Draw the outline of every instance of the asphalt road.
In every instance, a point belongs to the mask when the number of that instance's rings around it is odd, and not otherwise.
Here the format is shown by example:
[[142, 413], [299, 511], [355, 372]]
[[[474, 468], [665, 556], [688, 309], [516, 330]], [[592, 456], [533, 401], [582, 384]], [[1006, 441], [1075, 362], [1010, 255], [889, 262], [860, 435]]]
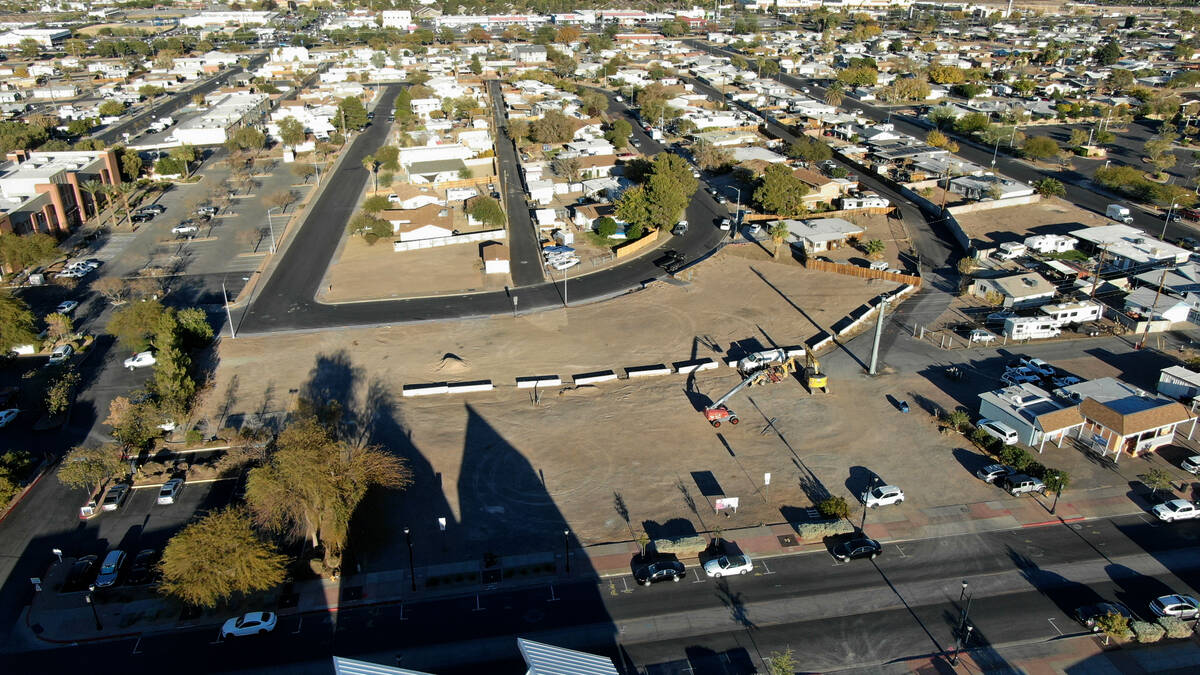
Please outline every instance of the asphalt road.
[[[1130, 205], [1135, 227], [1157, 238], [1163, 231], [1163, 217], [1140, 209], [1122, 198], [1094, 191], [1093, 186], [1082, 187], [1089, 177], [1078, 172], [1055, 169], [1040, 170], [1021, 160], [998, 153], [994, 167], [997, 172], [1028, 184], [1047, 176], [1059, 178], [1066, 188], [1066, 199], [1082, 208], [1104, 215], [1108, 204], [1119, 203]], [[854, 101], [854, 107], [862, 109], [864, 115], [878, 122], [890, 121], [897, 131], [923, 139], [929, 130], [928, 126], [917, 123], [912, 119], [894, 113], [886, 108], [846, 96], [845, 101]], [[984, 167], [992, 166], [994, 153], [992, 148], [985, 149], [962, 141], [958, 155]], [[773, 79], [799, 90], [806, 86], [815, 98], [822, 99], [826, 91], [813, 81], [781, 73]], [[1171, 223], [1166, 230], [1166, 237], [1196, 236], [1196, 229], [1186, 223]], [[711, 53], [729, 57], [740, 55], [731, 50], [720, 49], [693, 39], [690, 44]]]
[[[115, 125], [105, 128], [92, 136], [111, 145], [123, 141], [125, 133], [133, 134], [146, 128], [153, 118], [171, 114], [189, 104], [192, 97], [197, 94], [204, 95], [227, 83], [231, 78], [245, 71], [242, 67], [234, 65], [204, 84], [173, 94]], [[249, 63], [250, 69], [258, 67], [268, 58], [268, 54], [261, 54], [252, 58]]]
[[105, 672], [150, 672], [170, 661], [173, 673], [248, 672], [329, 673], [331, 654], [450, 675], [465, 672], [516, 673], [515, 634], [619, 657], [627, 664], [655, 673], [751, 673], [769, 653], [791, 647], [803, 672], [872, 665], [952, 650], [958, 622], [969, 598], [970, 648], [984, 652], [1004, 646], [1054, 640], [1082, 633], [1070, 616], [1082, 604], [1116, 599], [1146, 617], [1150, 599], [1171, 592], [1192, 593], [1200, 581], [1200, 523], [1186, 522], [1168, 526], [1133, 517], [886, 544], [880, 559], [839, 564], [822, 552], [756, 561], [753, 575], [714, 580], [690, 570], [686, 580], [643, 589], [626, 576], [594, 582], [582, 580], [447, 598], [283, 618], [273, 634], [218, 642], [215, 625], [196, 626], [124, 640], [10, 655], [11, 672], [66, 671], [75, 663], [120, 664]]
[[515, 287], [531, 286], [545, 281], [538, 232], [531, 218], [530, 204], [521, 175], [515, 144], [507, 132], [507, 118], [499, 80], [488, 80], [488, 86], [493, 106], [493, 129], [504, 130], [502, 134], [498, 131], [493, 143], [497, 150], [500, 183], [507, 212], [511, 278]]
[[[498, 292], [329, 305], [315, 302], [315, 293], [369, 174], [361, 167], [361, 158], [381, 145], [386, 137], [386, 126], [371, 126], [354, 140], [343, 163], [312, 208], [268, 280], [253, 301], [238, 329], [240, 334], [319, 329], [359, 325], [379, 325], [484, 316], [549, 309], [568, 303], [581, 304], [613, 297], [641, 288], [647, 283], [663, 276], [663, 271], [652, 264], [661, 252], [656, 250], [601, 271], [585, 273], [579, 267], [549, 281]], [[665, 240], [658, 249], [675, 249], [691, 262], [719, 245], [723, 232], [710, 224], [726, 211], [699, 188], [686, 210], [686, 216], [693, 225], [686, 235]], [[524, 203], [523, 188], [506, 183], [510, 216], [516, 202]], [[379, 116], [389, 111], [399, 87], [389, 87], [376, 111]], [[648, 155], [661, 150], [660, 146], [635, 129]], [[503, 164], [506, 143], [498, 143]], [[524, 236], [517, 227], [513, 237], [518, 241]], [[564, 300], [564, 283], [568, 286]]]

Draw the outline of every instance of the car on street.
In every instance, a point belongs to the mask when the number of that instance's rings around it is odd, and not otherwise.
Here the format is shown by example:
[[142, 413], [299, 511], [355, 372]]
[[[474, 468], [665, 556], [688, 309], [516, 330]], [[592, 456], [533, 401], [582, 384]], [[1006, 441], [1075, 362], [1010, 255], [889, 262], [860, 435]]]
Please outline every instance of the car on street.
[[72, 592], [84, 590], [93, 582], [96, 572], [97, 555], [85, 555], [75, 560], [71, 565], [62, 587], [63, 592]]
[[905, 497], [903, 492], [899, 487], [890, 485], [884, 485], [869, 489], [862, 494], [860, 498], [865, 505], [872, 508], [894, 504], [899, 504], [903, 502]]
[[56, 366], [67, 362], [74, 355], [74, 347], [68, 343], [54, 348], [47, 362], [46, 366]]
[[1164, 617], [1169, 616], [1184, 619], [1193, 619], [1200, 613], [1200, 602], [1190, 596], [1173, 594], [1159, 597], [1150, 603], [1150, 609], [1157, 616]]
[[0, 427], [5, 427], [15, 419], [21, 411], [15, 408], [0, 411]]
[[832, 549], [833, 556], [840, 561], [845, 562], [851, 560], [864, 558], [875, 559], [883, 551], [881, 546], [876, 540], [860, 537], [841, 542]]
[[68, 300], [58, 304], [55, 309], [55, 313], [67, 315], [71, 314], [80, 304], [78, 301]]
[[672, 228], [671, 233], [674, 235], [678, 236], [686, 234], [688, 230], [688, 220], [681, 220]]
[[196, 234], [199, 230], [198, 226], [188, 221], [183, 222], [172, 228], [171, 233], [178, 235], [183, 235]]
[[120, 550], [112, 550], [105, 557], [95, 581], [96, 588], [104, 588], [112, 586], [116, 584], [125, 561], [125, 553]]
[[1013, 474], [999, 479], [995, 483], [1014, 496], [1018, 496], [1024, 494], [1035, 493], [1044, 494], [1046, 490], [1045, 484], [1039, 479], [1023, 474]]
[[681, 254], [674, 250], [668, 250], [661, 256], [654, 261], [654, 264], [668, 273], [672, 273], [680, 268], [685, 262], [685, 257]]
[[157, 504], [162, 505], [169, 505], [174, 504], [179, 494], [182, 490], [184, 486], [184, 479], [180, 478], [174, 478], [167, 481], [161, 486], [159, 494], [157, 498]]
[[646, 586], [659, 582], [668, 580], [677, 582], [685, 576], [686, 569], [683, 563], [677, 560], [659, 561], [640, 566], [634, 573], [634, 577], [637, 583]]
[[143, 367], [155, 365], [156, 361], [155, 354], [151, 351], [143, 351], [123, 360], [124, 367], [132, 370]]
[[1097, 621], [1100, 617], [1110, 614], [1115, 614], [1123, 617], [1130, 621], [1137, 619], [1132, 612], [1123, 604], [1116, 602], [1100, 602], [1077, 608], [1074, 613], [1074, 617], [1080, 624], [1094, 632], [1100, 632], [1101, 628]]
[[110, 487], [107, 491], [101, 503], [101, 510], [108, 512], [116, 511], [123, 505], [127, 498], [130, 490], [128, 484], [119, 483]]
[[718, 228], [723, 231], [727, 231], [731, 229], [732, 222], [730, 218], [725, 217], [720, 219], [718, 223]]
[[138, 552], [130, 564], [129, 569], [126, 575], [126, 582], [131, 585], [140, 585], [148, 583], [154, 580], [155, 567], [159, 556], [157, 550], [153, 549], [145, 549]]
[[1185, 520], [1200, 517], [1200, 510], [1195, 503], [1184, 499], [1174, 499], [1154, 506], [1152, 510], [1153, 514], [1160, 520], [1167, 522], [1171, 522], [1179, 520]]
[[271, 612], [251, 612], [227, 620], [223, 625], [221, 631], [221, 638], [266, 634], [275, 628], [277, 621], [277, 616]]
[[753, 563], [749, 556], [742, 554], [731, 554], [711, 559], [704, 563], [703, 568], [708, 577], [719, 578], [724, 576], [743, 575], [750, 573], [753, 569]]
[[1011, 445], [1019, 442], [1019, 435], [1017, 431], [1011, 427], [1000, 422], [985, 418], [981, 418], [976, 426], [985, 433], [1001, 441], [1002, 443]]
[[1186, 458], [1180, 464], [1181, 468], [1191, 474], [1196, 475], [1200, 475], [1200, 455], [1194, 455]]
[[149, 222], [154, 219], [156, 214], [149, 212], [138, 211], [131, 215], [130, 220], [134, 223], [140, 223]]
[[1001, 464], [993, 464], [984, 467], [976, 471], [975, 475], [982, 480], [988, 483], [994, 483], [996, 480], [1016, 473], [1016, 468]]

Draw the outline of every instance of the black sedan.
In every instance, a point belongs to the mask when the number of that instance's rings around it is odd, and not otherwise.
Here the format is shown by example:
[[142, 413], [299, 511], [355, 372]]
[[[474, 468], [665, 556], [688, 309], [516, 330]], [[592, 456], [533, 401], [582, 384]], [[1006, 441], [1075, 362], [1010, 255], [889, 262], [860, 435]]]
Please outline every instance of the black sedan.
[[881, 545], [876, 541], [868, 538], [857, 538], [840, 543], [833, 548], [833, 553], [834, 557], [843, 562], [856, 559], [864, 558], [875, 559], [881, 553], [882, 549]]
[[676, 560], [651, 563], [638, 569], [634, 573], [634, 577], [637, 582], [643, 585], [648, 586], [654, 583], [668, 580], [677, 582], [685, 576], [685, 567], [683, 563]]
[[87, 555], [79, 558], [73, 563], [67, 575], [61, 590], [65, 592], [71, 592], [85, 590], [94, 581], [97, 571], [96, 567], [97, 555]]
[[1102, 602], [1077, 608], [1074, 613], [1074, 617], [1079, 623], [1095, 632], [1100, 632], [1101, 628], [1096, 621], [1100, 617], [1109, 614], [1116, 614], [1122, 616], [1128, 621], [1132, 621], [1136, 618], [1126, 606], [1117, 602]]
[[126, 578], [126, 583], [133, 585], [140, 585], [149, 583], [154, 580], [155, 566], [158, 560], [158, 552], [154, 549], [146, 549], [139, 552], [133, 560]]

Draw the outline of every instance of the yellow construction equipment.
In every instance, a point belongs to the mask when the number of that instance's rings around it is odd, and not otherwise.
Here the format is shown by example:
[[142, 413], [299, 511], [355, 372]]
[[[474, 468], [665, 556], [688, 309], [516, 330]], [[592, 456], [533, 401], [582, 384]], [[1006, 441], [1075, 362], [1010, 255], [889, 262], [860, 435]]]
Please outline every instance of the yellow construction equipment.
[[820, 364], [818, 360], [811, 350], [806, 350], [806, 357], [805, 380], [806, 386], [810, 394], [814, 393], [819, 389], [824, 393], [828, 393], [828, 378], [820, 369]]

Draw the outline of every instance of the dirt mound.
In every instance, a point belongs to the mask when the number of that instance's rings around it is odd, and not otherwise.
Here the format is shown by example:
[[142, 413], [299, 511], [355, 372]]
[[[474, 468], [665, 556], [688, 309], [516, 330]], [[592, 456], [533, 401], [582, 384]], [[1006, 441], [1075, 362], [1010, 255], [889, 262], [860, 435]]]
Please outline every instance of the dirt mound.
[[453, 353], [445, 353], [434, 368], [436, 372], [459, 373], [468, 371], [471, 368], [469, 362]]
[[595, 385], [586, 384], [575, 386], [562, 388], [559, 392], [559, 396], [585, 396], [598, 394], [599, 390]]

